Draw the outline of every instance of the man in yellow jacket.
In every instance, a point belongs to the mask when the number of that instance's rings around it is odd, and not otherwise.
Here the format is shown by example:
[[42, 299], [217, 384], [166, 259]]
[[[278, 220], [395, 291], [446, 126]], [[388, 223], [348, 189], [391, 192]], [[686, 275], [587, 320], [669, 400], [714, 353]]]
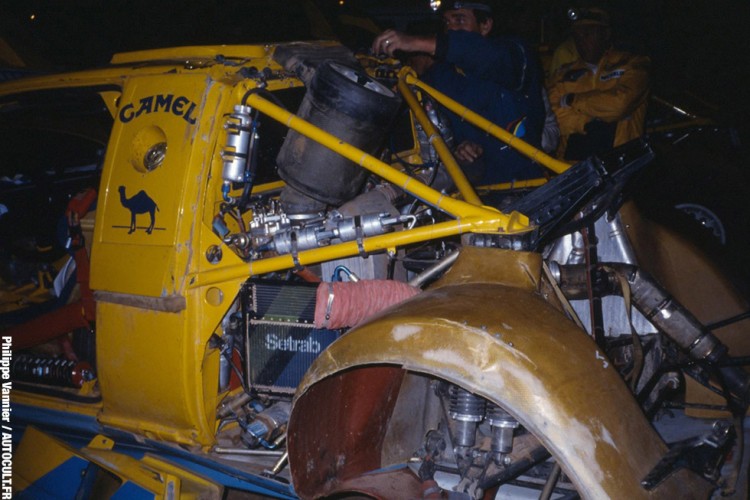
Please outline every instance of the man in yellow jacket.
[[578, 54], [577, 60], [560, 67], [552, 77], [549, 92], [550, 102], [558, 120], [561, 134], [558, 156], [568, 160], [581, 160], [591, 155], [603, 152], [643, 135], [649, 87], [649, 58], [613, 49], [609, 16], [602, 9], [592, 8], [585, 10], [570, 11], [570, 16], [573, 20], [572, 34]]

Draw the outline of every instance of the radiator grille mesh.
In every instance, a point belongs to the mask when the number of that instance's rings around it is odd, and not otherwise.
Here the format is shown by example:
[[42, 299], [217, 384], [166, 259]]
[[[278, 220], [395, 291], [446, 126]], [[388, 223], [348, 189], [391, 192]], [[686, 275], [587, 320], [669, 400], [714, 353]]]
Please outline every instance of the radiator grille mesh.
[[246, 323], [246, 373], [248, 385], [260, 392], [281, 393], [293, 393], [307, 370], [317, 356], [339, 336], [339, 331], [314, 328], [313, 323], [317, 285], [313, 284], [270, 281], [250, 281], [244, 288], [244, 316]]

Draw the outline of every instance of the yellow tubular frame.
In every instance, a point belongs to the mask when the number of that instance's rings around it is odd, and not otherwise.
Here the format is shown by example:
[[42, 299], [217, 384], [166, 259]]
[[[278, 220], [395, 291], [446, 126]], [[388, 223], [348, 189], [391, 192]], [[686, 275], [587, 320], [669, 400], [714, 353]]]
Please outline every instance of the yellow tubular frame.
[[[199, 273], [192, 282], [192, 288], [221, 283], [230, 280], [242, 278], [248, 275], [257, 275], [347, 257], [394, 248], [400, 246], [469, 233], [492, 233], [513, 234], [526, 232], [532, 229], [526, 216], [517, 212], [506, 214], [491, 207], [481, 206], [453, 198], [435, 190], [359, 149], [349, 144], [256, 94], [252, 94], [247, 99], [246, 104], [305, 136], [323, 145], [434, 207], [456, 218], [457, 220], [371, 237], [363, 238], [361, 242], [346, 242], [315, 249], [304, 250], [294, 255], [289, 254], [260, 259], [248, 264], [234, 265]], [[467, 185], [473, 196], [479, 201], [471, 187]]]
[[430, 143], [435, 149], [444, 165], [454, 182], [459, 192], [466, 201], [475, 205], [482, 205], [481, 201], [453, 156], [450, 152], [448, 147], [442, 137], [426, 114], [404, 79], [400, 74], [398, 82], [398, 89], [413, 114], [426, 133]]
[[[462, 105], [417, 78], [411, 68], [405, 67], [399, 71], [399, 88], [403, 93], [410, 92], [407, 85], [414, 85], [427, 93], [441, 104], [464, 120], [476, 126], [482, 130], [512, 147], [532, 160], [539, 163], [558, 174], [563, 173], [572, 165], [556, 159], [548, 155]], [[440, 154], [441, 159], [445, 163], [446, 159]]]
[[509, 230], [508, 225], [512, 217], [489, 207], [477, 206], [448, 196], [427, 186], [416, 179], [411, 177], [331, 134], [300, 118], [294, 114], [276, 105], [257, 94], [252, 94], [246, 101], [247, 105], [258, 110], [288, 127], [336, 152], [346, 158], [393, 184], [399, 188], [442, 211], [456, 217], [474, 217], [499, 219], [500, 223], [497, 229], [504, 232]]

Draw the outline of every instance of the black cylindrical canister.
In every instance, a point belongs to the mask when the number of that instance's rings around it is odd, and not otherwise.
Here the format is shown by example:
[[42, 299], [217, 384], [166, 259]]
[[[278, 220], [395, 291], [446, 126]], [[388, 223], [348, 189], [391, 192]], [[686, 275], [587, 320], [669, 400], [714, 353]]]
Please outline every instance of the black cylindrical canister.
[[[373, 154], [381, 146], [386, 133], [398, 110], [401, 101], [398, 95], [366, 74], [363, 70], [328, 61], [318, 67], [297, 113], [303, 119], [368, 153]], [[278, 169], [282, 179], [291, 187], [316, 201], [336, 206], [358, 195], [368, 175], [366, 170], [322, 145], [290, 129], [277, 158]]]

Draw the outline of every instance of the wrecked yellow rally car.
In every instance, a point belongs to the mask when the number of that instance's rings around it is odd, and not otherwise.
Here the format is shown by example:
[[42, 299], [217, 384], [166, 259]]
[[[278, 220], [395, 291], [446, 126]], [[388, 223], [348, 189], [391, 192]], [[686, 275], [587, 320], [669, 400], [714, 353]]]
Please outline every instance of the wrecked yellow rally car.
[[[748, 304], [698, 252], [671, 232], [644, 221], [625, 199], [625, 187], [654, 155], [641, 141], [571, 166], [550, 158], [431, 88], [394, 61], [357, 57], [333, 42], [254, 46], [191, 47], [120, 54], [102, 69], [12, 81], [0, 84], [0, 122], [9, 151], [1, 214], [3, 287], [0, 320], [10, 390], [3, 394], [3, 429], [12, 429], [12, 489], [19, 498], [112, 496], [218, 498], [236, 491], [281, 498], [363, 495], [378, 498], [488, 498], [539, 491], [590, 498], [706, 498], [718, 488], [733, 489], [740, 461], [741, 420], [748, 403], [748, 376], [729, 355], [739, 323], [729, 321], [713, 329], [703, 325], [739, 315]], [[503, 202], [490, 205], [487, 191], [470, 185], [442, 137], [441, 107], [454, 111], [549, 169], [548, 178], [498, 188]], [[676, 402], [721, 410], [704, 427], [676, 441], [660, 432], [654, 418]], [[51, 169], [61, 198], [44, 210], [44, 223], [26, 222]], [[681, 256], [691, 276], [658, 264], [656, 248]], [[700, 279], [713, 298], [707, 301], [685, 279]]]

